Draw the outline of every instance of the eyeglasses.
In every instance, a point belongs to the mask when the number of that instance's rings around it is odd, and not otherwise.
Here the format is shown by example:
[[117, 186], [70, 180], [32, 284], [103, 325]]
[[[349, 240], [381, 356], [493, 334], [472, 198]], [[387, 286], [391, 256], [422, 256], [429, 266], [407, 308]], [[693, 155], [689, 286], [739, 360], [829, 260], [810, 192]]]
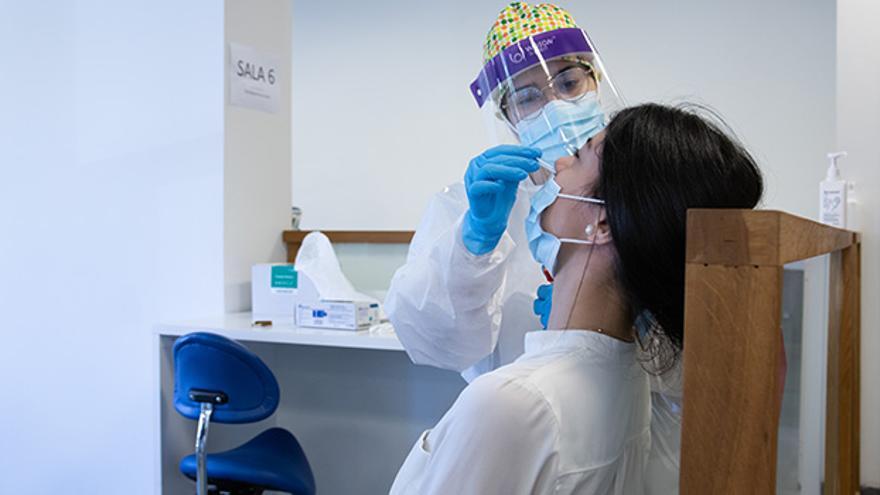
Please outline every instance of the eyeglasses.
[[547, 90], [550, 89], [555, 98], [571, 102], [576, 101], [582, 97], [588, 92], [596, 89], [596, 83], [594, 69], [589, 64], [584, 63], [567, 68], [549, 79], [547, 86], [542, 89], [532, 85], [516, 89], [503, 97], [500, 107], [506, 119], [512, 124], [525, 120], [532, 120], [538, 117], [544, 106], [548, 103]]

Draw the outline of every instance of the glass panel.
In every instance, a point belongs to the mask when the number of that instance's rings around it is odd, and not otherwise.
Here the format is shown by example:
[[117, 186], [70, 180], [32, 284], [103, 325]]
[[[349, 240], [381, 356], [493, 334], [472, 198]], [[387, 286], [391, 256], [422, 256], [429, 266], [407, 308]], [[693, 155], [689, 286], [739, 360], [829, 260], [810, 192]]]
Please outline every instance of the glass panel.
[[777, 493], [785, 495], [803, 494], [808, 495], [820, 495], [824, 469], [824, 438], [828, 301], [828, 255], [786, 265], [783, 276], [782, 329], [787, 363], [778, 433], [777, 468]]

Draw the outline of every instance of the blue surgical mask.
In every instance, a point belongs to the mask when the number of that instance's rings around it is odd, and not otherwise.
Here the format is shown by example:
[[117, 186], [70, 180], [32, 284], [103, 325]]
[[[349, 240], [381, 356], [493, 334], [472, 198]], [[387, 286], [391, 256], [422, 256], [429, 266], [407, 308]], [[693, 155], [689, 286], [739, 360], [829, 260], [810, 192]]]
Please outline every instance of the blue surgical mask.
[[[595, 204], [604, 205], [604, 201], [596, 198], [576, 196], [560, 193], [561, 189], [554, 178], [550, 178], [532, 197], [530, 211], [525, 221], [526, 235], [533, 258], [545, 268], [551, 276], [555, 275], [557, 256], [562, 243], [582, 244], [589, 245], [595, 243], [591, 240], [564, 238], [559, 238], [552, 234], [543, 230], [541, 226], [541, 214], [558, 198], [562, 198]], [[595, 226], [588, 225], [584, 231], [589, 238]]]
[[522, 145], [536, 148], [542, 150], [542, 159], [551, 165], [560, 158], [571, 155], [585, 144], [592, 137], [601, 131], [605, 125], [605, 117], [599, 104], [596, 92], [590, 91], [577, 101], [553, 100], [549, 101], [537, 116], [531, 119], [520, 121], [514, 126]]

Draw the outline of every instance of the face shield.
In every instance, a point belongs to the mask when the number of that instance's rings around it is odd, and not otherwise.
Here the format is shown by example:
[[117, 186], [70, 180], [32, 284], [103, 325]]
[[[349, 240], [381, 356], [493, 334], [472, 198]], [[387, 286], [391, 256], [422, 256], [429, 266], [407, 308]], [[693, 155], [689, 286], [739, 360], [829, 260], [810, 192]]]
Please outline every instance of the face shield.
[[555, 173], [555, 162], [560, 158], [574, 154], [593, 136], [604, 128], [613, 112], [622, 108], [622, 102], [599, 56], [584, 30], [578, 28], [562, 28], [528, 36], [505, 48], [487, 62], [469, 88], [480, 108], [494, 144], [519, 144], [540, 149], [542, 169], [530, 175], [534, 183], [542, 184]]

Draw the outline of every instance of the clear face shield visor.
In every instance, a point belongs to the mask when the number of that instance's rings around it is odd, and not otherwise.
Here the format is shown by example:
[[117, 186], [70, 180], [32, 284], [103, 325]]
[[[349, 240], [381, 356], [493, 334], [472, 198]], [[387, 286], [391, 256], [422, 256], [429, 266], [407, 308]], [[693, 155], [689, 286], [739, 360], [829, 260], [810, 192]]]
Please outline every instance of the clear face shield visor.
[[622, 102], [598, 54], [584, 31], [578, 28], [565, 28], [529, 36], [508, 47], [486, 63], [477, 78], [471, 85], [471, 91], [482, 113], [493, 144], [519, 144], [540, 149], [542, 169], [530, 175], [534, 183], [543, 185], [555, 172], [555, 163], [558, 159], [575, 154], [590, 138], [604, 128], [613, 112], [622, 108]]

